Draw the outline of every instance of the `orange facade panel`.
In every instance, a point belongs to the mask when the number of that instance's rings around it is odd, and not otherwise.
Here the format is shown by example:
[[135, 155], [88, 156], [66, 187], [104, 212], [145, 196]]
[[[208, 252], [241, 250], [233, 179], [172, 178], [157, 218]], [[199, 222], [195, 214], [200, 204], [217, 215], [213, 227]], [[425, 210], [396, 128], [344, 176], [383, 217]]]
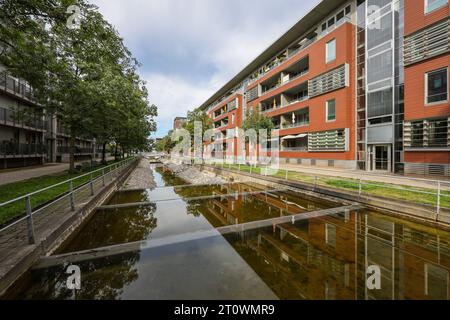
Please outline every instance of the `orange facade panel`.
[[421, 163], [444, 164], [450, 164], [450, 152], [439, 152], [433, 151], [431, 152], [405, 152], [404, 159], [405, 157], [405, 162], [417, 163]]
[[427, 105], [425, 100], [426, 88], [426, 73], [435, 70], [441, 69], [450, 66], [450, 55], [445, 55], [418, 63], [405, 68], [405, 121], [409, 121], [437, 117], [445, 117], [450, 116], [450, 106], [449, 102], [439, 104]]
[[409, 35], [415, 32], [435, 23], [445, 18], [450, 16], [450, 4], [448, 3], [442, 7], [435, 10], [429, 13], [425, 13], [425, 4], [426, 0], [405, 0], [404, 8], [405, 26], [404, 33], [405, 31], [405, 36]]

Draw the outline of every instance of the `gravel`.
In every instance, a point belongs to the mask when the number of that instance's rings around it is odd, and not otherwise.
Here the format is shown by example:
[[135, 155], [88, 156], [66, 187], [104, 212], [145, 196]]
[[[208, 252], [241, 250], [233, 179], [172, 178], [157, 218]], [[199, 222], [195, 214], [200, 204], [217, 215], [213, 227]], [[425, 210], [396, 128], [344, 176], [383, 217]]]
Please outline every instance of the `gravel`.
[[132, 189], [154, 189], [156, 186], [153, 175], [152, 171], [150, 168], [151, 164], [149, 160], [145, 158], [142, 158], [137, 166], [128, 179], [125, 183], [123, 189], [127, 190]]
[[165, 166], [170, 170], [178, 177], [184, 180], [188, 183], [193, 184], [222, 184], [227, 182], [223, 178], [218, 177], [212, 173], [207, 172], [203, 172], [194, 167], [188, 165], [171, 163], [172, 162], [164, 162]]

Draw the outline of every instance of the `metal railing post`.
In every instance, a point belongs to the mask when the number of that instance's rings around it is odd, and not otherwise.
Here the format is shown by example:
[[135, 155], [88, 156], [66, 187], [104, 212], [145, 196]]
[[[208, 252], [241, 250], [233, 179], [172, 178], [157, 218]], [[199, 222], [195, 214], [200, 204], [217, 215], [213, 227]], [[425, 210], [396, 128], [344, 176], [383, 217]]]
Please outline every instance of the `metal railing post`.
[[285, 179], [287, 182], [288, 178], [288, 171], [289, 170], [285, 169]]
[[318, 178], [316, 175], [314, 179], [315, 180], [314, 184], [314, 188], [316, 189], [318, 184]]
[[73, 182], [72, 179], [69, 183], [70, 201], [71, 210], [74, 211], [75, 209], [75, 202], [73, 186]]
[[239, 162], [238, 169], [239, 173], [241, 170], [241, 164]]
[[362, 194], [362, 178], [359, 178], [359, 196], [363, 195]]
[[26, 209], [27, 219], [28, 239], [28, 243], [31, 244], [35, 244], [35, 235], [33, 219], [32, 215], [31, 200], [30, 196], [28, 195], [26, 198]]
[[95, 193], [94, 192], [93, 177], [91, 172], [90, 179], [90, 186], [91, 196], [94, 196]]
[[436, 220], [437, 220], [440, 214], [441, 204], [441, 183], [442, 182], [438, 181], [437, 192], [437, 215]]

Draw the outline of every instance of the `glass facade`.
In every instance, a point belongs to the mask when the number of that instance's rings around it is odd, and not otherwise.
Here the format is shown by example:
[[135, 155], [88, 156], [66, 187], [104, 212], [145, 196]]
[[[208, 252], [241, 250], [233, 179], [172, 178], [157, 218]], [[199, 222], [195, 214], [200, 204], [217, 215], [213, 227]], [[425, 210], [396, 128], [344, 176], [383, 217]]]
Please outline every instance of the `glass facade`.
[[376, 156], [373, 151], [377, 145], [391, 145], [392, 154], [388, 157], [394, 162], [389, 166], [397, 172], [403, 171], [401, 165], [403, 148], [402, 141], [403, 105], [403, 89], [404, 83], [402, 54], [403, 42], [403, 0], [362, 0], [357, 2], [357, 23], [358, 27], [357, 46], [358, 62], [357, 71], [358, 82], [357, 91], [357, 107], [358, 165], [359, 169], [371, 169], [370, 164]]

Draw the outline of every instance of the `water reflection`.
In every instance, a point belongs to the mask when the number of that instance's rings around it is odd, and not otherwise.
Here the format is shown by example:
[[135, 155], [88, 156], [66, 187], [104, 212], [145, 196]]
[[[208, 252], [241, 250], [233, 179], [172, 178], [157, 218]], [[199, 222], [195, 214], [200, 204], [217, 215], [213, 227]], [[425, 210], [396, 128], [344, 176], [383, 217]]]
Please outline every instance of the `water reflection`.
[[[425, 227], [408, 222], [391, 218], [372, 212], [362, 213], [349, 212], [337, 215], [305, 220], [294, 225], [284, 224], [271, 228], [225, 236], [236, 250], [281, 299], [334, 299], [449, 299], [449, 271], [450, 267], [449, 242], [449, 233]], [[369, 290], [366, 285], [366, 270], [371, 264], [381, 267], [381, 290]]]
[[[369, 211], [347, 211], [334, 214], [256, 229], [205, 237], [194, 241], [189, 241], [81, 262], [82, 278], [82, 290], [75, 293], [65, 288], [66, 275], [64, 265], [33, 271], [2, 298], [99, 299], [309, 299], [449, 299], [450, 233], [408, 221]], [[262, 186], [229, 184], [222, 186], [206, 186], [183, 188], [163, 188], [171, 196], [177, 195], [180, 199], [136, 208], [100, 211], [75, 238], [60, 251], [69, 252], [146, 239], [162, 239], [191, 232], [215, 232], [214, 228], [309, 212], [341, 205], [301, 195], [280, 192], [245, 195], [241, 193], [260, 190]], [[381, 290], [369, 290], [366, 285], [366, 269], [374, 264], [381, 268]], [[156, 193], [146, 192], [121, 194], [110, 201], [116, 203], [148, 201]], [[177, 182], [166, 172], [156, 172], [155, 176], [159, 184]], [[207, 194], [217, 196], [211, 199], [186, 201], [185, 199]]]

